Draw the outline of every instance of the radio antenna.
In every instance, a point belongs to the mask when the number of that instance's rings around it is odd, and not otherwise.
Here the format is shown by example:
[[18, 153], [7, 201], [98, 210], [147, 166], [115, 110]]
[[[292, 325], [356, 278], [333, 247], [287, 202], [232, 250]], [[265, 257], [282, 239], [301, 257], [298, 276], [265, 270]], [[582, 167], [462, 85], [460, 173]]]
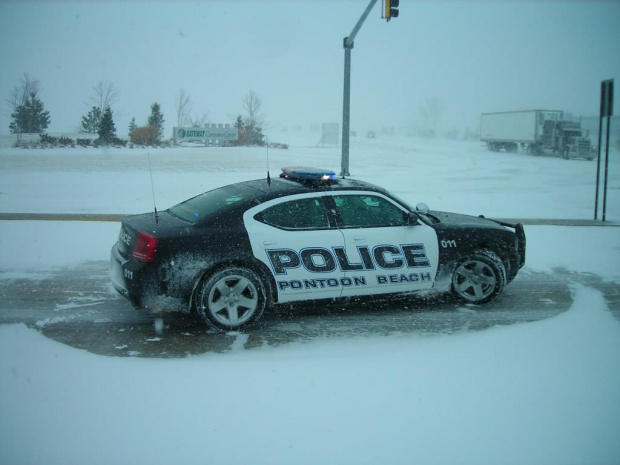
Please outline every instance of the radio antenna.
[[267, 166], [267, 181], [270, 186], [271, 183], [270, 172], [269, 153], [269, 147], [268, 138], [269, 137], [265, 136], [266, 146]]
[[148, 161], [150, 176], [152, 192], [153, 201], [155, 216], [156, 223], [158, 223], [158, 214], [156, 206], [155, 194], [153, 178], [151, 162], [150, 156], [150, 152], [151, 151], [147, 152]]

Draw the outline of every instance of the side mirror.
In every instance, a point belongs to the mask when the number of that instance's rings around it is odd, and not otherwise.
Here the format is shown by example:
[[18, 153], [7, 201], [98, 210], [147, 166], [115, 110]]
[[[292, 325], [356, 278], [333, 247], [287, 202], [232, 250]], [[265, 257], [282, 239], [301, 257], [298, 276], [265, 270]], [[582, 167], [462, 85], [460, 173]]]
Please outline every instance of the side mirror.
[[419, 216], [417, 213], [413, 212], [408, 212], [408, 225], [411, 226], [417, 225], [419, 220]]
[[427, 204], [423, 203], [418, 203], [416, 206], [416, 211], [417, 211], [423, 214], [428, 214], [430, 210], [429, 206]]

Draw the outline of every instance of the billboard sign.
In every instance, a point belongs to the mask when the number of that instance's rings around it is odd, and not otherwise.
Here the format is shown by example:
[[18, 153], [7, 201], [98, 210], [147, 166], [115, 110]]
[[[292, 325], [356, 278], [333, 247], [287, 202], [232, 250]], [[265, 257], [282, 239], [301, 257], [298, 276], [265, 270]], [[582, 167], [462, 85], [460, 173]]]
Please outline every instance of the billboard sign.
[[228, 124], [212, 124], [202, 127], [173, 127], [175, 142], [188, 142], [192, 141], [196, 142], [223, 141], [234, 141], [238, 140], [238, 129]]

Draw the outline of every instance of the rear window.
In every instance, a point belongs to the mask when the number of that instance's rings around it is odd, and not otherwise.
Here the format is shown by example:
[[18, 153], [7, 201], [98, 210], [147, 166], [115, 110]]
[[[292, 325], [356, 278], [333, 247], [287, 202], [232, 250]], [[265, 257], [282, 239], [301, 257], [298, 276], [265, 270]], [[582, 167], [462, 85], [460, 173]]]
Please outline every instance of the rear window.
[[247, 202], [252, 199], [252, 191], [241, 185], [234, 185], [220, 188], [207, 192], [190, 199], [170, 208], [168, 211], [181, 219], [192, 223], [196, 223], [204, 218], [222, 213], [237, 204]]

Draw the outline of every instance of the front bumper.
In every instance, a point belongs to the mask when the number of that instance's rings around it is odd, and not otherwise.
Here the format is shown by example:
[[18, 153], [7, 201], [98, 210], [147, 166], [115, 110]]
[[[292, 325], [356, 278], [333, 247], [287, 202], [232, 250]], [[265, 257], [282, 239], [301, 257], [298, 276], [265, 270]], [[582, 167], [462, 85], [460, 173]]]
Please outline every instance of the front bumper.
[[517, 238], [517, 249], [519, 256], [519, 269], [525, 265], [526, 249], [526, 238], [524, 229], [523, 224], [519, 223], [515, 225], [515, 231]]
[[516, 224], [494, 219], [493, 221], [500, 225], [510, 229], [513, 229], [516, 237], [514, 248], [508, 251], [509, 266], [507, 266], [507, 281], [509, 282], [513, 280], [517, 274], [518, 271], [525, 265], [526, 249], [526, 237], [523, 224], [517, 222]]

